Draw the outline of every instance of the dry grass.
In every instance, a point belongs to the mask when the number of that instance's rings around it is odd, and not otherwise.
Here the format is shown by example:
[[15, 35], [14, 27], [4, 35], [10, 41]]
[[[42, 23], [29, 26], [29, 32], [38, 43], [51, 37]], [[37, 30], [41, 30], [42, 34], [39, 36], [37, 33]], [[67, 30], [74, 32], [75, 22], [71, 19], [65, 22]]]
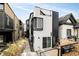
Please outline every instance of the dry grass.
[[62, 46], [72, 44], [76, 43], [77, 42], [71, 41], [68, 39], [60, 39], [60, 46]]
[[63, 54], [63, 56], [79, 56], [79, 52], [73, 51], [68, 53]]
[[26, 40], [25, 40], [21, 38], [21, 39], [12, 44], [8, 45], [10, 47], [6, 49], [1, 53], [1, 55], [6, 56], [15, 56], [20, 54], [23, 50], [25, 46], [26, 42]]
[[63, 56], [79, 56], [79, 43], [73, 45], [74, 47], [73, 51], [68, 53], [63, 54]]

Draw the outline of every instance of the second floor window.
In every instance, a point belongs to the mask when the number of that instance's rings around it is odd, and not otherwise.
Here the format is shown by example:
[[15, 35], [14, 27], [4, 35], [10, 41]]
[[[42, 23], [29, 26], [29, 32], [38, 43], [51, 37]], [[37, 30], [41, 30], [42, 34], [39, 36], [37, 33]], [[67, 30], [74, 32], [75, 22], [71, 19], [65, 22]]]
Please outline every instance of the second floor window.
[[0, 9], [3, 9], [3, 4], [0, 3]]
[[7, 24], [9, 27], [9, 17], [7, 15]]
[[34, 21], [33, 26], [34, 24], [33, 28], [34, 26], [34, 30], [43, 30], [43, 18], [35, 18]]

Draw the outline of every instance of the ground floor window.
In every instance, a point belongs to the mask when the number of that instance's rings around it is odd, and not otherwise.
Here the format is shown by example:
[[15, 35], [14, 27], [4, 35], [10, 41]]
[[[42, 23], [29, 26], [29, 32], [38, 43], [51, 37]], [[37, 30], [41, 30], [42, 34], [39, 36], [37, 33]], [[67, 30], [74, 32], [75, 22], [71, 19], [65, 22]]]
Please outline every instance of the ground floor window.
[[0, 43], [3, 43], [3, 35], [0, 35]]
[[70, 37], [71, 35], [71, 29], [67, 29], [67, 37]]
[[43, 37], [43, 48], [46, 48], [51, 47], [51, 37]]
[[79, 30], [77, 28], [77, 34], [76, 35], [78, 39], [79, 37]]

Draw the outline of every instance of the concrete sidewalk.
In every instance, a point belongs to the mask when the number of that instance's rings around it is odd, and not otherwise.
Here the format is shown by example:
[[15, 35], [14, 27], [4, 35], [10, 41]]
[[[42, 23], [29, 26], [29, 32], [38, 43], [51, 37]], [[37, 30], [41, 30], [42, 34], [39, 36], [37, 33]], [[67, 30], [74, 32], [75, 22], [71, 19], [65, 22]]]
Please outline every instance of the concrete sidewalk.
[[26, 39], [27, 43], [26, 42], [26, 46], [22, 54], [20, 55], [23, 56], [37, 56], [36, 52], [31, 52], [28, 39]]

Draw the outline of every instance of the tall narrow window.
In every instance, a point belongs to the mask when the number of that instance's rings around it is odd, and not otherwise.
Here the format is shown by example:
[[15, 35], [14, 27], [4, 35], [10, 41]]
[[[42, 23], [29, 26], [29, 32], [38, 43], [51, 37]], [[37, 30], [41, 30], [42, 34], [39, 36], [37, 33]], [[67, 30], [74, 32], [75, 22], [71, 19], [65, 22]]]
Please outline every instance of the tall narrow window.
[[3, 35], [0, 35], [0, 43], [3, 43]]
[[71, 29], [67, 29], [67, 36], [70, 37], [71, 35]]
[[43, 48], [47, 48], [47, 38], [45, 36], [43, 39]]
[[0, 3], [0, 9], [3, 9], [3, 4]]
[[9, 17], [7, 15], [7, 24], [9, 27]]
[[48, 37], [48, 47], [51, 47], [51, 37]]

